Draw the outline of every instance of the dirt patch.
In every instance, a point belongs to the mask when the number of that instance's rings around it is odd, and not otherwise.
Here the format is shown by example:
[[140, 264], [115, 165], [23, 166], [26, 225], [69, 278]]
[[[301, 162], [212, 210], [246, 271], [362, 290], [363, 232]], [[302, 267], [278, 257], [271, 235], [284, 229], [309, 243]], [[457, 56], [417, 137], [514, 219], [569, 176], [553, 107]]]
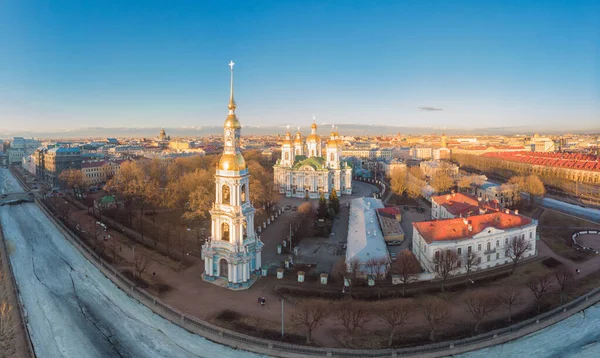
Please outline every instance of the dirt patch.
[[591, 229], [599, 229], [600, 225], [593, 224], [588, 221], [569, 216], [564, 214], [549, 210], [545, 210], [539, 219], [538, 226], [538, 232], [541, 238], [555, 253], [572, 261], [581, 262], [593, 257], [592, 253], [577, 250], [573, 246], [571, 238], [574, 233], [582, 230]]
[[304, 335], [294, 327], [286, 328], [284, 337], [281, 336], [281, 323], [267, 320], [263, 318], [259, 312], [254, 316], [245, 316], [238, 312], [230, 310], [223, 310], [216, 315], [211, 321], [219, 326], [256, 337], [266, 339], [295, 344], [306, 344], [306, 339]]

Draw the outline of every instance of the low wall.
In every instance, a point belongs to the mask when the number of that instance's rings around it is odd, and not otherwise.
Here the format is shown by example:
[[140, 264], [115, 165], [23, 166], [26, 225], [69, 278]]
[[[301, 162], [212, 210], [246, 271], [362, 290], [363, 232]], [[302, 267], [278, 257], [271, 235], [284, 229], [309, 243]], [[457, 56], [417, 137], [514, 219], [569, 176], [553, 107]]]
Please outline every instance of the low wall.
[[511, 326], [464, 339], [442, 342], [421, 346], [395, 349], [361, 350], [330, 348], [320, 348], [289, 344], [252, 337], [216, 326], [207, 322], [186, 315], [159, 300], [146, 291], [138, 288], [129, 280], [103, 260], [83, 243], [61, 222], [57, 221], [41, 201], [36, 200], [38, 205], [46, 215], [72, 244], [76, 248], [109, 279], [130, 296], [153, 311], [153, 312], [191, 332], [217, 343], [237, 349], [241, 349], [270, 356], [283, 357], [327, 356], [340, 357], [395, 357], [400, 355], [426, 357], [436, 357], [462, 353], [511, 341], [554, 324], [600, 301], [600, 287], [564, 305], [530, 319]]
[[[35, 352], [29, 333], [26, 316], [27, 317], [26, 312], [22, 303], [18, 288], [14, 276], [12, 265], [8, 256], [8, 252], [3, 235], [2, 227], [0, 224], [0, 254], [2, 258], [3, 265], [6, 269], [7, 283], [9, 290], [8, 295], [14, 294], [14, 301], [16, 302], [17, 314], [19, 317], [19, 321], [20, 329], [15, 330], [15, 336], [20, 334], [25, 344], [16, 346], [16, 357], [36, 357]], [[15, 339], [19, 339], [17, 336]]]
[[596, 230], [585, 230], [587, 231], [583, 231], [577, 232], [572, 235], [572, 239], [573, 245], [577, 250], [582, 250], [592, 252], [598, 254], [598, 250], [593, 248], [584, 246], [578, 243], [576, 239], [580, 236], [583, 235], [595, 234], [600, 236], [600, 232]]

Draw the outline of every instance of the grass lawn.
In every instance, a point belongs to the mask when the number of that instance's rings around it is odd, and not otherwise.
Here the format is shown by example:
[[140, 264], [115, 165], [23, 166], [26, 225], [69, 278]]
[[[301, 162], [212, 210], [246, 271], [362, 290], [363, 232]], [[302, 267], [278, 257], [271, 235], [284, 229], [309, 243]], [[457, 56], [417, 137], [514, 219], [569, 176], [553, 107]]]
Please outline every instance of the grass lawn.
[[549, 210], [545, 210], [539, 219], [538, 231], [542, 240], [557, 254], [572, 261], [581, 262], [593, 257], [593, 254], [586, 252], [578, 251], [572, 247], [571, 235], [575, 232], [581, 230], [594, 228], [599, 230], [600, 226], [591, 222], [554, 211]]

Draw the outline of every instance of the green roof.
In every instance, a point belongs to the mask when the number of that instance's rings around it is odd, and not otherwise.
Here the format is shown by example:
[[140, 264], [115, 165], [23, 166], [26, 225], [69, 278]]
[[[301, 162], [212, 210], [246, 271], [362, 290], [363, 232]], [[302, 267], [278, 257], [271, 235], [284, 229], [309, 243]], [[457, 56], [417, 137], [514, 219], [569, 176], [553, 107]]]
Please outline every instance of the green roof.
[[114, 203], [115, 201], [115, 200], [114, 196], [105, 196], [101, 198], [99, 202], [104, 205]]
[[[307, 165], [312, 167], [314, 170], [326, 169], [326, 162], [325, 158], [319, 157], [311, 157], [306, 159], [296, 162], [293, 167], [294, 170], [298, 169], [303, 166]], [[296, 156], [299, 157], [303, 157], [301, 156]]]

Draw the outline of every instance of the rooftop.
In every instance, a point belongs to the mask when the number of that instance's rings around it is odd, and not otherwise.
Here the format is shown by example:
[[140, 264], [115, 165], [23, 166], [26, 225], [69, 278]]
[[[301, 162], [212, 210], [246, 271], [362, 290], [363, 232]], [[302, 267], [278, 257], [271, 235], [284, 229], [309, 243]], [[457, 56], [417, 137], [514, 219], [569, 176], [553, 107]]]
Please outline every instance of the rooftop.
[[487, 229], [494, 228], [500, 230], [506, 230], [521, 227], [532, 223], [532, 219], [521, 215], [503, 212], [494, 212], [492, 213], [472, 216], [468, 218], [456, 218], [434, 221], [414, 222], [413, 225], [428, 244], [430, 244], [434, 241], [452, 241], [469, 239]]
[[600, 160], [596, 156], [582, 153], [556, 153], [534, 152], [504, 152], [502, 153], [487, 153], [482, 156], [487, 157], [496, 158], [509, 161], [527, 163], [533, 165], [537, 165], [563, 168], [568, 169], [574, 169], [592, 171], [600, 171]]
[[363, 197], [354, 199], [351, 201], [349, 224], [346, 257], [346, 263], [356, 257], [360, 262], [364, 263], [373, 258], [388, 258], [388, 252], [384, 240], [383, 234], [379, 226], [375, 210], [384, 208], [383, 203], [379, 199]]

